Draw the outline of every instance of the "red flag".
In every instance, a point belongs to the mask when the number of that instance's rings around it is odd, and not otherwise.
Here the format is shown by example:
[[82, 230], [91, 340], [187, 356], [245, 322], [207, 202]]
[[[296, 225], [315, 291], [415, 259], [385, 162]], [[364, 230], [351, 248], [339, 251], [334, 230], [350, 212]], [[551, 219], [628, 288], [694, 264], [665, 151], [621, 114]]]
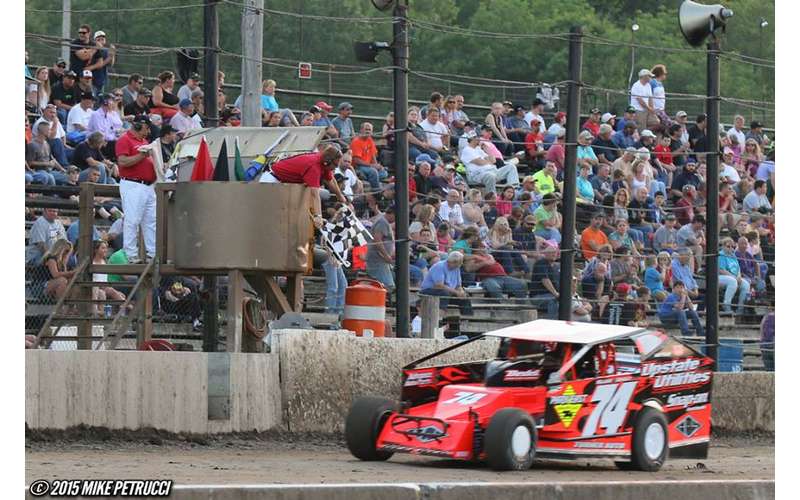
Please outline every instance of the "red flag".
[[205, 181], [212, 180], [214, 172], [214, 168], [211, 159], [208, 147], [204, 137], [201, 140], [190, 181]]

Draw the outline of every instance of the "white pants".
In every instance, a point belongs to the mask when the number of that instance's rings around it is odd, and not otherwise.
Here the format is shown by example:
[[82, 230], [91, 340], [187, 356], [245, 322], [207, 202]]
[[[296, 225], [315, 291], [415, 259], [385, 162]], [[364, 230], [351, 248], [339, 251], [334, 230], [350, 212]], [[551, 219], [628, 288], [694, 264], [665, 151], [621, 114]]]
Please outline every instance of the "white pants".
[[280, 181], [270, 172], [268, 171], [263, 173], [259, 181], [261, 183], [280, 183]]
[[514, 163], [506, 162], [503, 167], [498, 169], [495, 165], [487, 165], [478, 167], [472, 166], [467, 168], [468, 181], [472, 183], [479, 183], [483, 184], [486, 192], [495, 191], [497, 181], [505, 180], [507, 184], [519, 185], [519, 177], [516, 165]]
[[123, 229], [124, 250], [129, 260], [139, 260], [138, 236], [139, 228], [142, 230], [147, 256], [152, 258], [155, 254], [156, 226], [156, 198], [154, 186], [130, 181], [122, 179], [119, 184], [123, 213], [124, 211]]

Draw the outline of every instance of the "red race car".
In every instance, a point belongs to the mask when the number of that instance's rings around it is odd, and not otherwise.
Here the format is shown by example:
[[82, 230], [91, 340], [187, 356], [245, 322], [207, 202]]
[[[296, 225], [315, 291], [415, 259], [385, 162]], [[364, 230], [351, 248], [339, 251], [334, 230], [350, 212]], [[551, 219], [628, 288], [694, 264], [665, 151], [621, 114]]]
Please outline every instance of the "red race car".
[[[366, 461], [386, 460], [397, 452], [470, 460], [483, 460], [499, 471], [529, 469], [535, 457], [550, 458], [609, 457], [621, 468], [656, 472], [668, 457], [706, 458], [710, 438], [712, 359], [663, 332], [633, 327], [546, 320], [538, 320], [490, 332], [431, 354], [404, 367], [400, 403], [377, 397], [361, 397], [354, 402], [347, 417], [345, 431], [347, 445], [353, 456]], [[487, 336], [500, 338], [499, 351], [495, 360], [422, 367], [418, 365]]]

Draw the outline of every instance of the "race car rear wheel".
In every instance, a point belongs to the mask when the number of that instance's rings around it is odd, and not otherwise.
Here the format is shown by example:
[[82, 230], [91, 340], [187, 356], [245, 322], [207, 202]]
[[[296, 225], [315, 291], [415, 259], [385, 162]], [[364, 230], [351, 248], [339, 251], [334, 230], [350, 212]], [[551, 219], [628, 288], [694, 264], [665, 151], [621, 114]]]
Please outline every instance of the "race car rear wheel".
[[395, 408], [395, 403], [389, 399], [368, 396], [357, 399], [352, 405], [347, 417], [345, 425], [345, 437], [347, 446], [352, 455], [363, 461], [384, 461], [390, 458], [394, 453], [383, 451], [377, 451], [376, 446], [376, 440], [388, 417]]
[[641, 412], [636, 422], [633, 435], [630, 468], [645, 471], [658, 471], [666, 460], [669, 448], [668, 439], [668, 427], [666, 418], [663, 413], [653, 408], [645, 407]]
[[530, 468], [535, 457], [536, 431], [534, 422], [530, 415], [522, 410], [515, 408], [507, 408], [497, 412], [491, 419], [485, 433], [484, 439], [487, 462], [494, 470], [524, 470]]

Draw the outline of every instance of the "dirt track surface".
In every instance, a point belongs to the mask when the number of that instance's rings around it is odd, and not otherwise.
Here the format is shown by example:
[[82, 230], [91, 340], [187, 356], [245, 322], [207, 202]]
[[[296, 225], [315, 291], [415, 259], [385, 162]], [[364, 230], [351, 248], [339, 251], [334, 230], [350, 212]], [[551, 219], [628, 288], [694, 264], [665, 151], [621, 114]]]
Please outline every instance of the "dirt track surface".
[[310, 436], [302, 438], [263, 437], [255, 438], [199, 438], [194, 441], [166, 440], [157, 437], [139, 441], [88, 441], [30, 440], [26, 446], [26, 485], [36, 479], [172, 479], [178, 484], [257, 484], [415, 482], [479, 481], [561, 481], [687, 479], [774, 479], [774, 441], [769, 438], [722, 438], [713, 440], [708, 460], [669, 460], [659, 473], [626, 472], [618, 470], [610, 460], [538, 461], [530, 471], [497, 473], [483, 466], [456, 461], [397, 454], [387, 462], [375, 463], [360, 462], [351, 456], [340, 440]]

